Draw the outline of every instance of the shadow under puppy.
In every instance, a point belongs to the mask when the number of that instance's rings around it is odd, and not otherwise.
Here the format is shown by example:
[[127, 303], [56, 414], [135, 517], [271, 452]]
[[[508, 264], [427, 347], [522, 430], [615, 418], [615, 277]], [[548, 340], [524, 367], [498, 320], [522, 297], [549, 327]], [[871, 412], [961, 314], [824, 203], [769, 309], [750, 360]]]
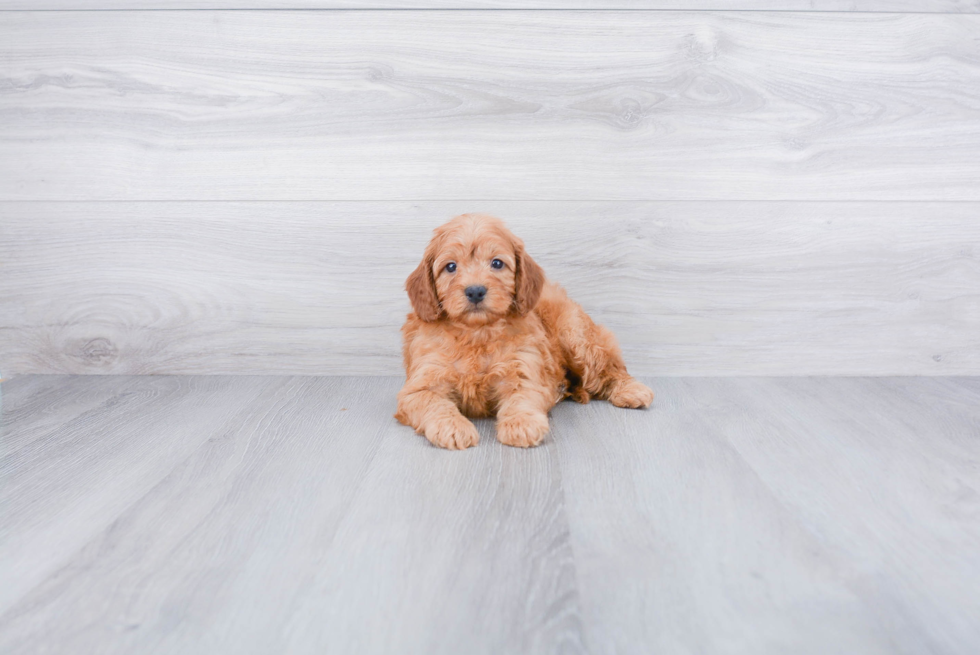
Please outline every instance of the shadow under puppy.
[[468, 417], [497, 416], [496, 433], [500, 443], [527, 448], [539, 444], [549, 430], [548, 411], [566, 396], [584, 404], [591, 398], [605, 399], [619, 407], [648, 407], [654, 392], [628, 374], [613, 333], [595, 323], [559, 286], [547, 280], [542, 269], [526, 254], [523, 242], [512, 234], [498, 218], [479, 214], [464, 214], [437, 228], [418, 268], [407, 278], [406, 287], [413, 309], [403, 327], [403, 354], [407, 380], [399, 393], [396, 419], [425, 436], [433, 445], [458, 450], [478, 444], [478, 432]]

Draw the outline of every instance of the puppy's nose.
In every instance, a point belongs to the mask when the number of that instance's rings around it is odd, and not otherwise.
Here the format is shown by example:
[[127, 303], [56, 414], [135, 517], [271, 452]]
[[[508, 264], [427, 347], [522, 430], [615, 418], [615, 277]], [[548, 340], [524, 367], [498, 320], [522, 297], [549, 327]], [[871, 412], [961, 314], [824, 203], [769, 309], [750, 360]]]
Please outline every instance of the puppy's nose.
[[480, 303], [485, 297], [488, 289], [484, 286], [477, 286], [470, 286], [465, 289], [465, 294], [471, 303], [476, 304]]

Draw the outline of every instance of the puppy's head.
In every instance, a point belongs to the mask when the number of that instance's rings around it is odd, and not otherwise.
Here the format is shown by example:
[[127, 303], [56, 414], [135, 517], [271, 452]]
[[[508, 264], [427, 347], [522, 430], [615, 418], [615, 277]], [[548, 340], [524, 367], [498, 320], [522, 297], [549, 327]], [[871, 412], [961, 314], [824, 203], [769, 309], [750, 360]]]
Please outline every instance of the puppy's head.
[[487, 324], [512, 313], [526, 315], [537, 303], [545, 279], [542, 269], [525, 253], [523, 242], [512, 234], [499, 219], [481, 214], [466, 214], [457, 217], [436, 229], [419, 265], [405, 283], [415, 313], [424, 321], [434, 321], [443, 318], [471, 325]]

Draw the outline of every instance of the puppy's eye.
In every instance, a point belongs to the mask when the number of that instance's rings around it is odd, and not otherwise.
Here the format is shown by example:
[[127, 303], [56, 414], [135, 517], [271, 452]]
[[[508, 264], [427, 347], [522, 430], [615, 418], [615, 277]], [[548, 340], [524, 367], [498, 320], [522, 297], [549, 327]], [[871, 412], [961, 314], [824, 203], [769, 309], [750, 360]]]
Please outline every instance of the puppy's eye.
[[454, 262], [450, 262], [446, 264], [445, 269], [447, 272], [451, 273], [455, 272], [457, 268], [457, 264]]
[[502, 260], [498, 259], [493, 259], [491, 263], [491, 267], [494, 269], [501, 269], [504, 267], [504, 263]]

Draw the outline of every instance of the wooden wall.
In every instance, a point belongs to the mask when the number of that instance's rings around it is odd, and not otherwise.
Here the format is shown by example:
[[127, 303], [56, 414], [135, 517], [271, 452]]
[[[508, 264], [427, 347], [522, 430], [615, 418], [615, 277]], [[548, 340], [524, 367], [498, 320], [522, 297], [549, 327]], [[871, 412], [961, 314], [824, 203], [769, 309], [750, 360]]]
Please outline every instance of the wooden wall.
[[[616, 332], [635, 373], [665, 375], [980, 374], [980, 2], [950, 0], [697, 2], [555, 0], [332, 2], [257, 0], [0, 0], [0, 372], [11, 373], [219, 373], [398, 374], [398, 328], [409, 307], [402, 288], [434, 226], [466, 210], [497, 213], [525, 239], [532, 255], [598, 319]], [[531, 11], [443, 11], [473, 8], [535, 8]]]

